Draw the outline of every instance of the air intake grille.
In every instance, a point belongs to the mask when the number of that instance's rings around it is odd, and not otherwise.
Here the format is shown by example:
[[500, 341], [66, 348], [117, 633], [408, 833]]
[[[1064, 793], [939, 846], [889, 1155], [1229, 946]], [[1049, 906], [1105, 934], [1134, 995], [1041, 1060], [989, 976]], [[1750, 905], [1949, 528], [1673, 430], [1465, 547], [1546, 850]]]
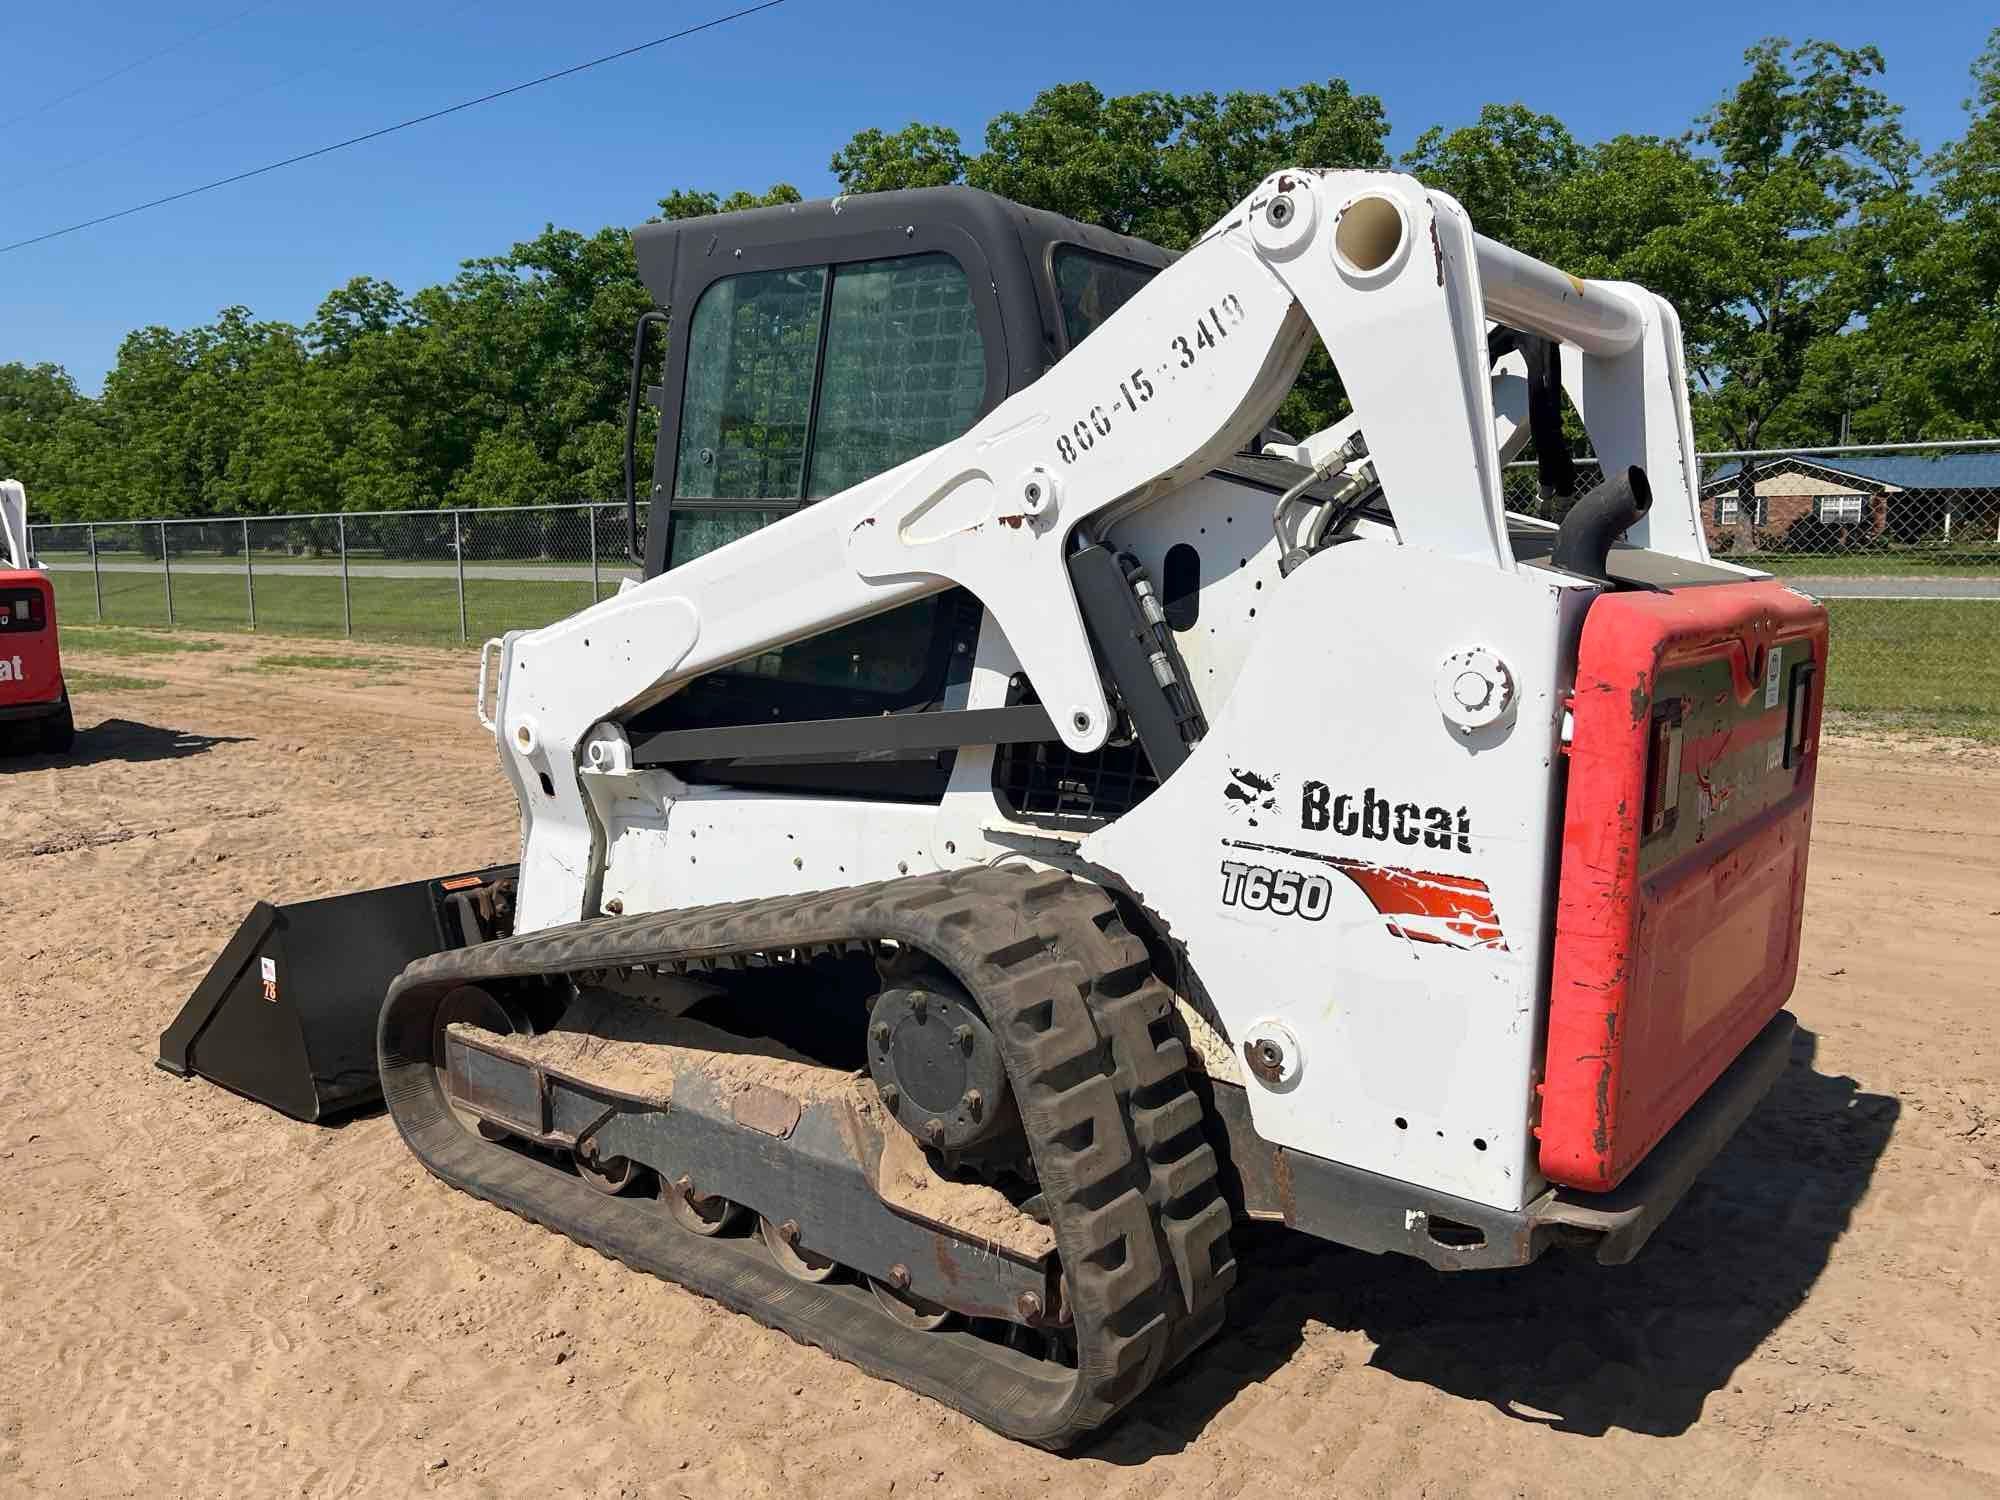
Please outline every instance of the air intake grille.
[[1077, 754], [1058, 741], [1001, 745], [996, 750], [994, 785], [998, 800], [1021, 821], [1098, 824], [1114, 820], [1140, 803], [1160, 785], [1136, 739], [1124, 745], [1110, 744], [1095, 752]]

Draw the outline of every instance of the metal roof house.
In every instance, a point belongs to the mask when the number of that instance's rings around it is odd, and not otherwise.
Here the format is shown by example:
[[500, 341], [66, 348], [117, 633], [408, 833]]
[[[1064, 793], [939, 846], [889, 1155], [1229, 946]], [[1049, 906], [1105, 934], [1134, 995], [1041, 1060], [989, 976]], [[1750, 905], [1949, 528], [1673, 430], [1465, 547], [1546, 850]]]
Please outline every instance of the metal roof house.
[[1965, 534], [1994, 539], [2000, 532], [2000, 451], [1974, 453], [1806, 456], [1785, 455], [1750, 461], [1747, 477], [1741, 460], [1724, 463], [1701, 487], [1704, 526], [1712, 550], [1791, 550], [1825, 552], [1884, 542], [1948, 541]]

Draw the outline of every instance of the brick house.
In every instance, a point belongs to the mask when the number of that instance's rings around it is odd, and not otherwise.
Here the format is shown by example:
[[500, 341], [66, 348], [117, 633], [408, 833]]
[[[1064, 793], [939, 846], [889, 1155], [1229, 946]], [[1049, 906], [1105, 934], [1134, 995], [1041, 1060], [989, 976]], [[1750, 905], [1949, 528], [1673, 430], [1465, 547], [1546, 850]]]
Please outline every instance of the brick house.
[[[2000, 524], [2000, 452], [1932, 456], [1910, 455], [1817, 458], [1788, 456], [1753, 462], [1754, 515], [1749, 517], [1754, 550], [1832, 551], [1884, 542], [1905, 543], [1975, 535], [1993, 539]], [[1701, 518], [1712, 551], [1737, 550], [1746, 505], [1740, 463], [1731, 461], [1704, 482], [1701, 492]]]

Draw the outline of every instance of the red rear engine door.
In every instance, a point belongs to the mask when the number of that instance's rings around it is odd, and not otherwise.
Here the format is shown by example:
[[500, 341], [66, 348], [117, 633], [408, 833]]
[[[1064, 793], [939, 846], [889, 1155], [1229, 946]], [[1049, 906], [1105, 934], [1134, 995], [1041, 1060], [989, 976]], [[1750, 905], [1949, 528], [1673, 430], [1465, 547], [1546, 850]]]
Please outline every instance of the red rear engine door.
[[56, 702], [63, 693], [53, 595], [48, 579], [38, 572], [0, 569], [0, 708]]
[[1783, 1005], [1795, 981], [1827, 651], [1827, 617], [1820, 605], [1773, 581], [1750, 581], [1657, 592], [1618, 592], [1599, 597], [1584, 620], [1575, 690], [1551, 1003], [1539, 1133], [1541, 1170], [1554, 1182], [1589, 1191], [1605, 1191], [1621, 1181]]

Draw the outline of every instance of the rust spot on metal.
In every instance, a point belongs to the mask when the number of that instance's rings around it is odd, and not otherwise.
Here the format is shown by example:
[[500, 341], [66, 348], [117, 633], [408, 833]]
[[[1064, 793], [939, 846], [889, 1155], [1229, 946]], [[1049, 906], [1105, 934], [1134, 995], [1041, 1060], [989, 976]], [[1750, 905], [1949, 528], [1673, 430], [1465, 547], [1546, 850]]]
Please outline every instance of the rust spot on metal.
[[1613, 1058], [1617, 1052], [1618, 1016], [1616, 1010], [1605, 1012], [1605, 1050], [1600, 1058], [1595, 1085], [1595, 1122], [1592, 1134], [1593, 1147], [1602, 1159], [1607, 1155], [1610, 1135], [1610, 1104], [1609, 1097]]
[[1001, 515], [996, 518], [1000, 524], [1011, 529], [1018, 529], [1026, 524], [1027, 518], [1024, 514]]
[[1279, 1206], [1285, 1224], [1296, 1228], [1297, 1222], [1295, 1190], [1288, 1154], [1283, 1148], [1273, 1150], [1273, 1165], [1272, 1174]]
[[1281, 1081], [1286, 1060], [1282, 1048], [1275, 1042], [1267, 1039], [1260, 1041], [1245, 1041], [1243, 1051], [1246, 1063], [1254, 1075], [1266, 1084], [1274, 1086]]
[[1445, 262], [1440, 240], [1437, 230], [1434, 214], [1430, 226], [1430, 236], [1433, 249], [1436, 271], [1436, 284], [1441, 288], [1445, 282]]
[[961, 1272], [952, 1252], [952, 1241], [947, 1235], [933, 1234], [934, 1259], [939, 1273], [947, 1282], [955, 1286], [961, 1280]]

